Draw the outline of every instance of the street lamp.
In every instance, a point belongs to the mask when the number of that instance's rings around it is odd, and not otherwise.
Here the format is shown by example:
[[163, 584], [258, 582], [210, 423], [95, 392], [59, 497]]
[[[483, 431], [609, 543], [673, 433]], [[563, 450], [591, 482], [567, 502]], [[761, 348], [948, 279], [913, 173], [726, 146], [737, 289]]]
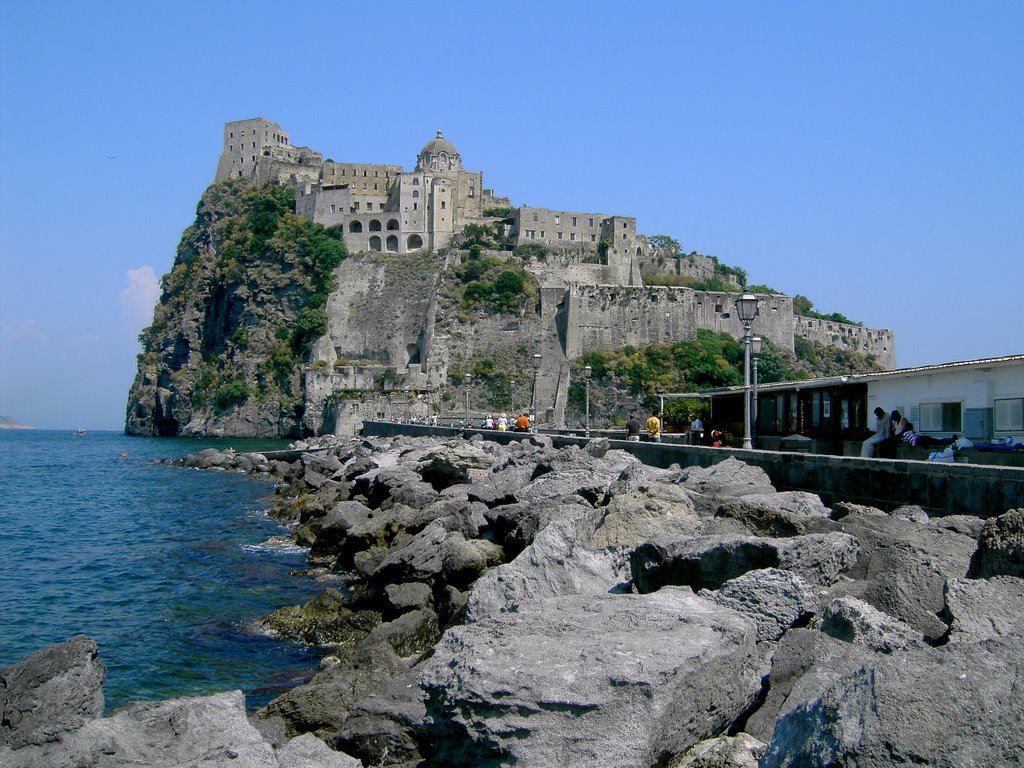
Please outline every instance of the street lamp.
[[509, 380], [509, 408], [510, 412], [514, 413], [515, 411], [514, 390], [516, 385], [516, 380]]
[[751, 341], [751, 347], [753, 366], [753, 378], [752, 427], [755, 438], [758, 433], [758, 412], [759, 408], [758, 399], [758, 362], [762, 349], [763, 339], [759, 336], [754, 336]]
[[539, 426], [537, 411], [537, 396], [539, 373], [541, 365], [542, 357], [539, 353], [532, 356], [532, 364], [534, 371], [533, 393], [532, 404], [533, 404], [534, 430], [537, 430]]
[[586, 365], [583, 372], [585, 377], [586, 385], [586, 437], [589, 438], [590, 434], [590, 400], [589, 396], [590, 380], [592, 376], [593, 369], [590, 365]]
[[466, 390], [466, 418], [465, 423], [468, 428], [470, 425], [470, 387], [472, 376], [469, 372], [464, 375], [464, 379]]
[[751, 347], [752, 339], [750, 334], [751, 326], [757, 314], [758, 298], [752, 294], [743, 294], [735, 301], [735, 305], [738, 317], [744, 328], [744, 428], [743, 449], [752, 449], [751, 432], [750, 392], [751, 388]]

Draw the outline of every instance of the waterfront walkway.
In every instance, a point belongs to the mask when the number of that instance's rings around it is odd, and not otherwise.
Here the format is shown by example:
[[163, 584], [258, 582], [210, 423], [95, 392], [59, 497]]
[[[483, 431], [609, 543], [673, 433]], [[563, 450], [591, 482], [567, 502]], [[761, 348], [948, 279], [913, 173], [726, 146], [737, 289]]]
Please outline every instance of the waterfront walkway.
[[[829, 505], [844, 501], [873, 506], [888, 511], [904, 505], [918, 505], [934, 515], [967, 514], [985, 518], [997, 516], [1010, 509], [1024, 507], [1024, 468], [976, 464], [959, 464], [906, 460], [879, 459], [768, 451], [609, 440], [613, 448], [627, 451], [646, 464], [663, 467], [713, 466], [729, 456], [763, 469], [778, 490], [797, 490], [813, 492]], [[478, 434], [484, 439], [505, 443], [526, 438], [521, 433], [425, 426], [387, 422], [365, 421], [361, 433], [367, 436], [470, 436]], [[587, 444], [588, 438], [569, 435], [540, 433], [550, 438], [556, 447]]]

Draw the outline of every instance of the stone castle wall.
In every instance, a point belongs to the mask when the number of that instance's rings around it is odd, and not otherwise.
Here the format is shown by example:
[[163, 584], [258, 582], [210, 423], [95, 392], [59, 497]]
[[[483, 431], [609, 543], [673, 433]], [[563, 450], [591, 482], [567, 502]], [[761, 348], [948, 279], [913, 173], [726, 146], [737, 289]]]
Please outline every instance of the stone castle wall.
[[895, 345], [893, 332], [888, 329], [874, 329], [861, 326], [802, 316], [795, 316], [794, 321], [794, 333], [803, 338], [825, 345], [834, 346], [874, 357], [879, 365], [886, 370], [895, 369]]
[[[610, 351], [626, 345], [639, 346], [693, 339], [698, 329], [725, 332], [737, 338], [743, 337], [743, 327], [734, 312], [735, 294], [697, 291], [688, 288], [656, 287], [631, 288], [618, 286], [589, 286], [575, 285], [567, 291], [568, 318], [566, 336], [566, 357], [573, 359], [592, 349]], [[793, 351], [793, 323], [792, 300], [782, 295], [763, 295], [751, 333], [769, 340], [781, 350]]]

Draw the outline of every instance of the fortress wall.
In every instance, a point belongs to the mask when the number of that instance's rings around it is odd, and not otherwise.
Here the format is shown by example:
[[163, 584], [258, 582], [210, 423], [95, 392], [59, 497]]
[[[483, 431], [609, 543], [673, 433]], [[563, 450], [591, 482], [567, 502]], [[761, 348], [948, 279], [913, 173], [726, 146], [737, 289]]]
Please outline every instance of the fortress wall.
[[601, 238], [602, 224], [608, 217], [603, 214], [552, 210], [539, 208], [521, 207], [513, 215], [515, 220], [516, 245], [539, 242], [545, 245], [557, 245], [578, 243], [596, 248]]
[[[737, 294], [698, 292], [687, 288], [655, 287], [632, 288], [605, 285], [597, 286], [572, 285], [569, 292], [569, 332], [567, 336], [567, 358], [573, 359], [590, 349], [612, 350], [625, 345], [638, 346], [692, 339], [698, 329], [728, 333], [738, 340], [743, 337], [743, 326], [736, 317], [733, 304]], [[792, 351], [792, 302], [787, 296], [760, 296], [759, 315], [752, 327], [752, 333], [767, 339], [781, 349]]]
[[875, 357], [878, 363], [886, 370], [893, 370], [895, 366], [895, 344], [893, 332], [888, 329], [872, 329], [861, 326], [802, 316], [794, 316], [794, 333], [803, 338], [823, 344], [835, 346]]

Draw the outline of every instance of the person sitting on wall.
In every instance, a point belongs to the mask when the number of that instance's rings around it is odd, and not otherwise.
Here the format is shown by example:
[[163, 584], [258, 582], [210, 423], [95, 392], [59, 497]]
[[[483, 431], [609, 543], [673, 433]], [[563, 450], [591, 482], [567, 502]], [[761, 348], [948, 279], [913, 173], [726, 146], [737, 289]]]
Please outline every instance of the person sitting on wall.
[[514, 426], [514, 431], [519, 432], [530, 432], [530, 418], [528, 414], [524, 412], [516, 420]]
[[497, 422], [497, 428], [499, 431], [504, 432], [508, 430], [509, 423], [508, 422], [508, 418], [506, 414], [502, 413], [499, 418]]
[[876, 418], [875, 433], [869, 438], [862, 443], [861, 457], [872, 457], [876, 456], [878, 447], [892, 436], [892, 423], [889, 416], [882, 407], [876, 407], [873, 412]]
[[640, 433], [642, 426], [634, 411], [630, 411], [628, 420], [626, 423], [626, 441], [639, 442], [640, 438]]
[[656, 407], [652, 412], [652, 414], [646, 421], [645, 425], [649, 435], [649, 441], [661, 443], [661, 422], [659, 416], [659, 411]]

